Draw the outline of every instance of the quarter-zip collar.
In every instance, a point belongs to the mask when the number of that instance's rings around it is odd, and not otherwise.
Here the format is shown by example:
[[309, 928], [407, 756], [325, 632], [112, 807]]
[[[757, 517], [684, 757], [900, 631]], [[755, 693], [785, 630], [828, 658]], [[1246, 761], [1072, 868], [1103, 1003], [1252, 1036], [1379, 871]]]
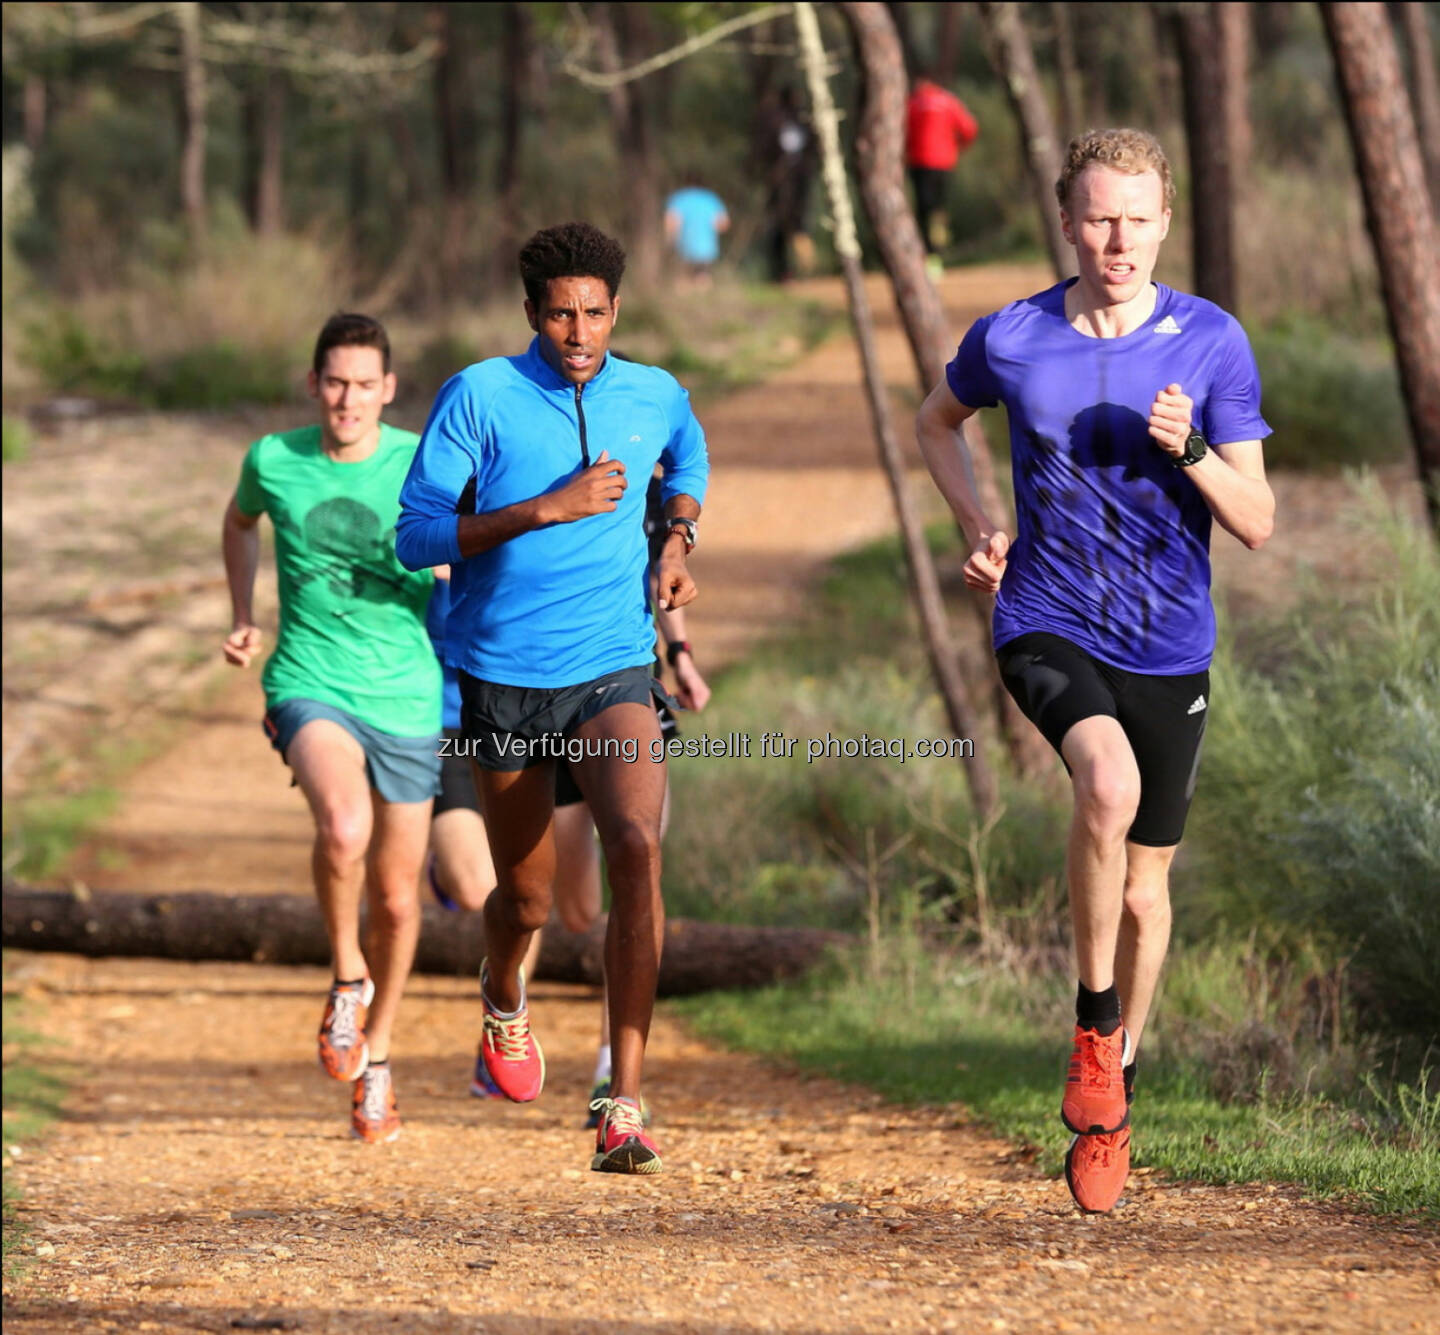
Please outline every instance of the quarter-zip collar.
[[[535, 335], [525, 356], [526, 370], [529, 378], [543, 390], [550, 392], [563, 391], [573, 397], [576, 386], [564, 377], [548, 363], [541, 352], [539, 336]], [[611, 376], [612, 355], [607, 351], [599, 369], [593, 377], [582, 386], [584, 397], [589, 399]]]

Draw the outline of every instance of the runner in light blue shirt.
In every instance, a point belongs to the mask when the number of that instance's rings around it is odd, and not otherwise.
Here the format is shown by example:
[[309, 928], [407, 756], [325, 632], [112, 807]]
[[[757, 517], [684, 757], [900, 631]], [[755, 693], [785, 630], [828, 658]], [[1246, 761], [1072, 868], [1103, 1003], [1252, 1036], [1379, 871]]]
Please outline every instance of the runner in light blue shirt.
[[666, 202], [665, 211], [666, 233], [681, 261], [695, 271], [704, 271], [719, 259], [719, 235], [730, 227], [730, 219], [724, 203], [712, 190], [688, 182], [685, 187], [673, 193]]

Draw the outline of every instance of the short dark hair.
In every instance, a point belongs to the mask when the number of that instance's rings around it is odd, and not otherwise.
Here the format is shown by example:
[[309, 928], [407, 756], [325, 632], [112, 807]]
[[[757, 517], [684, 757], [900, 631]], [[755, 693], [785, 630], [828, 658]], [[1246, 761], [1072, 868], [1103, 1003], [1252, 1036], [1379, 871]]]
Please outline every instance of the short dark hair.
[[626, 261], [625, 253], [620, 244], [589, 223], [576, 221], [547, 228], [535, 233], [526, 243], [519, 253], [519, 269], [527, 298], [538, 306], [545, 298], [550, 280], [563, 277], [594, 277], [605, 281], [612, 301], [618, 292]]
[[384, 373], [389, 374], [391, 367], [391, 350], [387, 332], [379, 321], [363, 314], [339, 312], [329, 318], [320, 332], [315, 345], [312, 367], [317, 376], [322, 372], [328, 352], [333, 348], [348, 346], [373, 347], [380, 351]]

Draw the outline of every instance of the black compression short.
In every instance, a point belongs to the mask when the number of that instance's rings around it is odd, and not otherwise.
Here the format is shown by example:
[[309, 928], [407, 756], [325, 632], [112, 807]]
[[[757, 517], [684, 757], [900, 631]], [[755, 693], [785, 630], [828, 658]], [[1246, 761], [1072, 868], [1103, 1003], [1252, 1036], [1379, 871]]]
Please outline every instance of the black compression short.
[[1127, 838], [1138, 844], [1159, 847], [1173, 846], [1181, 841], [1198, 773], [1210, 695], [1209, 671], [1172, 676], [1133, 673], [1102, 662], [1061, 636], [1037, 631], [1010, 640], [996, 650], [1002, 681], [1021, 709], [1058, 753], [1068, 729], [1087, 717], [1108, 716], [1118, 720], [1135, 754], [1141, 781], [1140, 803]]

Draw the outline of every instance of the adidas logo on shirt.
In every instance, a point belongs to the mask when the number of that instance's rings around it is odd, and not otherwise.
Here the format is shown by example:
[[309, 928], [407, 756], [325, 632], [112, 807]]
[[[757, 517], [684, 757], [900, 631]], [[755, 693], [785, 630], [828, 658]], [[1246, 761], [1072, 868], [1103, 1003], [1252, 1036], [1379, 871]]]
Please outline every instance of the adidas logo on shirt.
[[1187, 715], [1194, 715], [1206, 709], [1206, 700], [1202, 693], [1194, 701], [1187, 711]]
[[1167, 315], [1156, 325], [1153, 332], [1157, 334], [1165, 334], [1170, 335], [1182, 333], [1182, 328], [1171, 315]]

